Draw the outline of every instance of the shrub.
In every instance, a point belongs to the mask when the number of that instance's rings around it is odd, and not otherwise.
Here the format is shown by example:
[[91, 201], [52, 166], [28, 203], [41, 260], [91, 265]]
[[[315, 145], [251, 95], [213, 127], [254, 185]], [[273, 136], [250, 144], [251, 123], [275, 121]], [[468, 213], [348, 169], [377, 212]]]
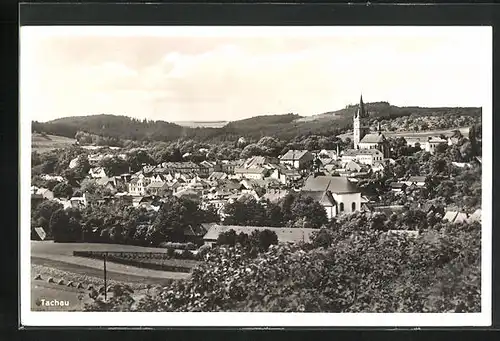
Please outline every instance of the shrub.
[[193, 253], [192, 252], [188, 250], [184, 250], [180, 255], [180, 258], [183, 259], [193, 259], [195, 258]]

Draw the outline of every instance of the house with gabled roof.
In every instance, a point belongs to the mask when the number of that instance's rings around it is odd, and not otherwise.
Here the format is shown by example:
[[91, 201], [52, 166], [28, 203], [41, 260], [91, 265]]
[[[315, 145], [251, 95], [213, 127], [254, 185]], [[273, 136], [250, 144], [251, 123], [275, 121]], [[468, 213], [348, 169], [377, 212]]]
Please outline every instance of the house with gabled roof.
[[443, 220], [446, 220], [452, 223], [454, 223], [463, 222], [467, 220], [467, 216], [464, 212], [452, 210], [447, 210], [443, 218]]
[[448, 145], [448, 140], [437, 136], [432, 136], [434, 137], [428, 137], [427, 141], [426, 141], [424, 146], [426, 151], [432, 154], [434, 154], [436, 149], [439, 145]]
[[477, 222], [481, 223], [481, 219], [482, 211], [481, 209], [477, 209], [468, 217], [467, 222], [471, 223], [473, 222]]
[[296, 169], [300, 169], [307, 166], [311, 162], [315, 159], [313, 154], [306, 150], [289, 150], [280, 158], [279, 163], [283, 165], [288, 165]]
[[264, 179], [268, 173], [267, 169], [263, 167], [249, 168], [243, 168], [239, 167], [234, 169], [234, 174], [237, 179]]
[[40, 195], [41, 195], [42, 198], [45, 199], [51, 200], [54, 199], [54, 193], [50, 190], [46, 188], [38, 188], [35, 194]]
[[172, 193], [172, 191], [169, 185], [166, 181], [161, 182], [155, 181], [146, 186], [145, 190], [145, 194], [146, 193], [150, 195], [160, 196], [164, 196]]
[[89, 170], [89, 175], [93, 178], [107, 178], [107, 175], [105, 171], [102, 167], [94, 167]]
[[278, 238], [278, 243], [298, 243], [302, 242], [307, 243], [311, 242], [312, 234], [319, 231], [319, 229], [305, 228], [291, 228], [255, 226], [244, 226], [224, 225], [214, 224], [209, 227], [209, 229], [203, 238], [205, 245], [209, 245], [211, 246], [217, 243], [217, 240], [220, 234], [232, 230], [236, 231], [236, 234], [243, 233], [249, 235], [251, 235], [253, 231], [258, 231], [269, 230], [275, 232]]

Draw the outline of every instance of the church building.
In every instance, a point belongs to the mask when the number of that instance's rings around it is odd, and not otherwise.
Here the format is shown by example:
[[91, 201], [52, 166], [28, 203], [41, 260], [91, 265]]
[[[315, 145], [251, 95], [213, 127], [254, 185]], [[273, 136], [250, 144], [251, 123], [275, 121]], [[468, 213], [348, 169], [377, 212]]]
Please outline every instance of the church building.
[[389, 152], [388, 142], [384, 136], [381, 131], [380, 124], [378, 126], [378, 132], [370, 132], [369, 123], [369, 115], [365, 108], [361, 94], [359, 106], [357, 111], [354, 116], [353, 125], [353, 136], [354, 148], [355, 150], [366, 149], [377, 149], [382, 153], [384, 158], [390, 157]]

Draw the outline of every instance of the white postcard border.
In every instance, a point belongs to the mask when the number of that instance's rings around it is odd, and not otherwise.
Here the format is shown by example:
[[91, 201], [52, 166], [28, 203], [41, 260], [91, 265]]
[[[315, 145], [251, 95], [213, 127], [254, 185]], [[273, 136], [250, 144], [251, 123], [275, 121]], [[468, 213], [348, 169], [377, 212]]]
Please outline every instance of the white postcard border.
[[[471, 87], [484, 86], [484, 103], [482, 107], [483, 144], [483, 156], [482, 193], [482, 222], [481, 313], [447, 314], [403, 314], [399, 313], [385, 314], [370, 313], [348, 314], [313, 313], [155, 313], [143, 312], [139, 313], [85, 312], [39, 312], [31, 311], [30, 212], [31, 144], [31, 119], [20, 112], [20, 205], [20, 325], [27, 326], [168, 326], [174, 327], [201, 326], [260, 327], [290, 327], [309, 326], [326, 327], [330, 326], [349, 327], [388, 327], [395, 326], [406, 327], [487, 326], [491, 325], [492, 253], [492, 154], [492, 44], [483, 58], [485, 66], [484, 85], [471, 84]], [[417, 27], [381, 27], [377, 26], [351, 27], [232, 27], [109, 27], [87, 26], [83, 27], [31, 27], [22, 27], [22, 32], [38, 35], [166, 35], [170, 34], [175, 36], [231, 34], [248, 36], [273, 33], [298, 35], [311, 34], [315, 36], [327, 34], [352, 35], [365, 34], [369, 30], [371, 34], [386, 34], [390, 32], [400, 35], [410, 34], [415, 31], [421, 34], [436, 34], [436, 30], [441, 31], [453, 30], [460, 34], [467, 32], [480, 33], [486, 35], [492, 43], [492, 27]], [[30, 84], [22, 81], [24, 75], [31, 73], [22, 62], [23, 56], [30, 53], [24, 43], [27, 35], [21, 34], [20, 44], [24, 47], [20, 52], [20, 83], [24, 88]]]

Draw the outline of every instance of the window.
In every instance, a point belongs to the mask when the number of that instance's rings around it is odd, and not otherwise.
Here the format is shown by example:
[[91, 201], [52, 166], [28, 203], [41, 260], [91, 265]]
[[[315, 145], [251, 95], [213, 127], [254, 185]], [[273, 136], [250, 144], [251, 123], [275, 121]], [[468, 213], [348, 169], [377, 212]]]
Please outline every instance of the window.
[[356, 209], [356, 204], [354, 201], [352, 204], [352, 211], [355, 211]]
[[344, 204], [342, 203], [340, 203], [340, 212], [343, 212], [344, 210]]

